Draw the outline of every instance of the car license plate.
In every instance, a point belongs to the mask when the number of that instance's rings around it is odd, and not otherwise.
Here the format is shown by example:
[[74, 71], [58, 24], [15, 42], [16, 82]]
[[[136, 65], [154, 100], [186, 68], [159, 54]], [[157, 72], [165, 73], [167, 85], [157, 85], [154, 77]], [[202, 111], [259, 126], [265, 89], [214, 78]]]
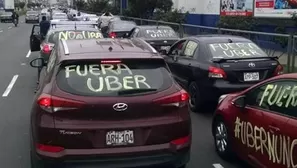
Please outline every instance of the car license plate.
[[170, 48], [170, 46], [161, 46], [162, 47], [159, 49], [164, 50], [168, 51]]
[[259, 80], [259, 72], [253, 72], [249, 73], [244, 73], [244, 81], [255, 81]]
[[106, 145], [115, 146], [122, 145], [126, 145], [133, 144], [134, 142], [134, 132], [130, 130], [126, 130], [122, 131], [111, 131], [107, 132], [106, 137]]

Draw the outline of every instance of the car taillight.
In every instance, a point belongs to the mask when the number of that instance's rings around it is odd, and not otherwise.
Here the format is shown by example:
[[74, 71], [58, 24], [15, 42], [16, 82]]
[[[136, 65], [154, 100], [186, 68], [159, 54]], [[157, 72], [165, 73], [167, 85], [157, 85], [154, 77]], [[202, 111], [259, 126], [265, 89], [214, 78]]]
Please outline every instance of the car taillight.
[[85, 103], [83, 102], [72, 100], [67, 99], [54, 96], [51, 96], [47, 94], [42, 94], [38, 99], [38, 103], [40, 107], [41, 108], [46, 111], [51, 113], [64, 110], [72, 110], [77, 109], [82, 107]]
[[178, 146], [186, 144], [190, 142], [191, 136], [187, 135], [189, 136], [179, 138], [172, 141], [170, 143], [174, 145]]
[[121, 63], [121, 60], [101, 60], [101, 64], [116, 64]]
[[48, 54], [50, 54], [51, 50], [50, 46], [46, 44], [47, 45], [44, 45], [42, 49], [43, 53]]
[[223, 69], [211, 66], [209, 68], [209, 75], [207, 75], [211, 78], [226, 78], [227, 76], [224, 70]]
[[171, 95], [159, 98], [153, 101], [155, 102], [162, 105], [166, 106], [170, 106], [183, 107], [188, 104], [189, 97], [188, 93], [184, 90], [183, 89], [182, 91], [175, 93]]
[[63, 151], [64, 149], [63, 147], [55, 146], [41, 144], [37, 144], [36, 147], [38, 150], [46, 152], [57, 153]]
[[282, 65], [278, 65], [275, 70], [274, 74], [275, 76], [280, 75], [284, 73], [283, 70], [283, 66]]
[[110, 34], [109, 32], [109, 37], [112, 38], [116, 38], [116, 33], [115, 32], [111, 32]]

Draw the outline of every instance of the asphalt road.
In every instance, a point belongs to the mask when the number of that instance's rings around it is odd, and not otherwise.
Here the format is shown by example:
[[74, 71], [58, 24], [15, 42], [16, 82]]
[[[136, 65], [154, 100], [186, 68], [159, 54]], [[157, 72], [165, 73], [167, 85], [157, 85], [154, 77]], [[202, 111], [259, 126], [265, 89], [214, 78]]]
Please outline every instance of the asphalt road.
[[[30, 109], [34, 93], [34, 88], [36, 84], [36, 80], [37, 70], [29, 66], [29, 61], [37, 57], [37, 53], [28, 53], [29, 49], [29, 35], [33, 24], [23, 24], [24, 18], [21, 18], [19, 27], [15, 27], [10, 23], [0, 23], [0, 96], [0, 110], [0, 163], [2, 168], [30, 168], [29, 153], [29, 117]], [[192, 114], [193, 126], [193, 141], [191, 161], [188, 166], [188, 168], [242, 168], [242, 166], [235, 163], [231, 164], [223, 161], [216, 155], [210, 130], [212, 114], [212, 110], [208, 110], [202, 114]]]

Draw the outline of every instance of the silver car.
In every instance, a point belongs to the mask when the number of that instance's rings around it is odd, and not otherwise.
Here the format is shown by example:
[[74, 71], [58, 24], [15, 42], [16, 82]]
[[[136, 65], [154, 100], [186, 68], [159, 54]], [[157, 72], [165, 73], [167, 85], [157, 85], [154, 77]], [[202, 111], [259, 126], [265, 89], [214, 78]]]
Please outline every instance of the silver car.
[[26, 14], [25, 22], [27, 23], [30, 22], [35, 22], [39, 23], [39, 12], [37, 11], [28, 11]]

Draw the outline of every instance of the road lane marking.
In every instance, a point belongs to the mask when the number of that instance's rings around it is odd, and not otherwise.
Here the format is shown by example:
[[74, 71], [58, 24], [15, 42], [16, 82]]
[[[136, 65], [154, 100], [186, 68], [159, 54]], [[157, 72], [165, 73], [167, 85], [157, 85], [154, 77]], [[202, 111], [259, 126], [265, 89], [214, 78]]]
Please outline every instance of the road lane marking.
[[212, 167], [217, 168], [224, 168], [221, 164], [217, 163], [216, 163], [212, 165], [214, 166]]
[[22, 66], [26, 65], [26, 63], [21, 63]]
[[2, 30], [0, 30], [0, 33], [4, 31]]
[[14, 75], [10, 83], [3, 94], [2, 97], [7, 97], [12, 89], [15, 83], [18, 78], [18, 75]]
[[11, 29], [13, 27], [9, 26], [8, 29]]
[[26, 56], [26, 58], [30, 57], [31, 51], [32, 50], [29, 50]]

